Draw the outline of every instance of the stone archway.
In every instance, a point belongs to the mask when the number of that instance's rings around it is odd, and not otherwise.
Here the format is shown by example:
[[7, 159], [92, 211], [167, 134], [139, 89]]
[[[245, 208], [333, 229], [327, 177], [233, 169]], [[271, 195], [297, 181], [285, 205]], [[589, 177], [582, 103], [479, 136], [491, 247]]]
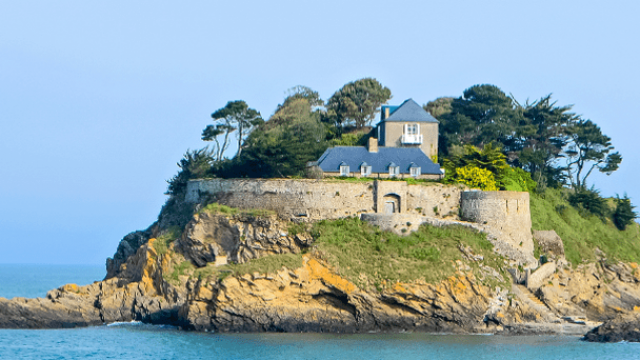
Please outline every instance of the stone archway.
[[383, 213], [387, 214], [400, 213], [400, 212], [401, 206], [400, 208], [401, 202], [400, 204], [401, 199], [399, 195], [392, 193], [389, 194], [385, 195], [384, 194], [382, 203], [383, 207]]

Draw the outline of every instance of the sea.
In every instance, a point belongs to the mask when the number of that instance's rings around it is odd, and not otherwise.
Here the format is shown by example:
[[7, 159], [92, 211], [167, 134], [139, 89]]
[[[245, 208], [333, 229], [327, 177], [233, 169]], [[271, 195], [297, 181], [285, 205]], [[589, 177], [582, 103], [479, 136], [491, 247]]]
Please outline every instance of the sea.
[[[640, 359], [640, 344], [623, 342], [607, 344], [582, 342], [577, 336], [532, 336], [462, 335], [411, 333], [342, 335], [344, 334], [293, 334], [289, 333], [249, 334], [232, 334], [202, 333], [182, 331], [170, 326], [156, 326], [132, 322], [106, 324], [89, 328], [41, 330], [10, 330], [0, 329], [0, 359], [253, 359], [265, 360], [276, 359], [296, 360], [301, 359], [453, 359], [457, 360], [470, 359]], [[67, 283], [88, 284], [105, 276], [104, 266], [62, 265], [0, 265], [0, 298], [45, 296], [47, 291]]]

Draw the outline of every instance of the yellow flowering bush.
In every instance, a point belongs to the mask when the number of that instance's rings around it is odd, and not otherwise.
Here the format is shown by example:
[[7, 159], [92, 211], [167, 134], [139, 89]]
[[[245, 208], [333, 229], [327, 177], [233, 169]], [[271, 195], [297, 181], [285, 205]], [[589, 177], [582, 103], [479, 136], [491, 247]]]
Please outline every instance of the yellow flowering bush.
[[458, 183], [462, 183], [472, 188], [478, 188], [487, 191], [497, 191], [498, 189], [494, 175], [491, 171], [470, 165], [468, 165], [463, 167], [455, 169], [455, 177]]

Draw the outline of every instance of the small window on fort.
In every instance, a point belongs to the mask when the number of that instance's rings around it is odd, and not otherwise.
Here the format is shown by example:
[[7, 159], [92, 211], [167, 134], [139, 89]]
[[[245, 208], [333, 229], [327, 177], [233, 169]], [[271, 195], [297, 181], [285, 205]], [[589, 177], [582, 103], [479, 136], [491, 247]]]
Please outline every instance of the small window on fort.
[[391, 177], [395, 177], [399, 175], [399, 166], [389, 166], [389, 176]]
[[361, 176], [370, 176], [372, 172], [372, 167], [373, 166], [363, 165], [361, 167]]
[[410, 175], [413, 177], [417, 177], [421, 175], [421, 168], [419, 167], [411, 167], [410, 170]]
[[341, 165], [340, 168], [340, 176], [349, 176], [350, 171], [350, 167], [347, 165]]

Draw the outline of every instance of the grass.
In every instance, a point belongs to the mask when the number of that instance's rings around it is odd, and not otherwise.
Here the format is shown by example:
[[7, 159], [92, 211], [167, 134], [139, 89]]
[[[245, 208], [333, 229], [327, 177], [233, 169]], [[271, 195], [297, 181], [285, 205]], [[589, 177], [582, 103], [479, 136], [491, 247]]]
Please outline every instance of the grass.
[[191, 274], [195, 270], [195, 266], [189, 261], [182, 261], [182, 262], [174, 266], [171, 274], [164, 274], [164, 279], [171, 283], [176, 284], [180, 283], [179, 277], [182, 276]]
[[218, 214], [230, 216], [239, 215], [244, 215], [256, 217], [273, 215], [276, 213], [274, 211], [263, 209], [242, 209], [234, 208], [224, 205], [219, 204], [214, 202], [207, 205], [198, 211], [198, 214], [205, 212], [214, 214]]
[[533, 230], [555, 230], [564, 242], [565, 256], [572, 264], [576, 265], [586, 262], [592, 262], [596, 260], [595, 248], [598, 248], [611, 258], [625, 262], [640, 262], [640, 229], [637, 223], [631, 225], [624, 231], [620, 231], [609, 221], [604, 222], [598, 217], [576, 209], [565, 200], [565, 190], [548, 188], [543, 195], [531, 193], [531, 204], [532, 224]]
[[192, 277], [200, 279], [205, 279], [215, 277], [221, 280], [230, 275], [240, 276], [257, 272], [261, 274], [270, 273], [275, 273], [284, 267], [293, 270], [302, 267], [302, 254], [276, 254], [257, 259], [253, 259], [244, 264], [229, 264], [220, 266], [216, 266], [212, 263], [202, 268], [194, 269]]
[[[462, 227], [436, 227], [424, 225], [415, 232], [403, 237], [390, 232], [385, 232], [356, 218], [350, 218], [333, 221], [322, 221], [314, 225], [311, 232], [315, 239], [318, 253], [334, 267], [339, 274], [361, 287], [366, 288], [373, 286], [379, 289], [394, 282], [412, 282], [419, 279], [434, 284], [455, 274], [454, 261], [459, 260], [464, 261], [458, 245], [470, 246], [475, 254], [484, 255], [484, 264], [493, 267], [503, 274], [503, 280], [508, 281], [508, 275], [503, 270], [504, 260], [493, 252], [493, 247], [484, 234]], [[478, 276], [479, 274], [479, 264], [470, 261], [469, 265]], [[498, 285], [497, 281], [486, 284], [492, 286]]]
[[170, 244], [178, 238], [181, 234], [181, 230], [179, 226], [173, 226], [163, 232], [160, 236], [158, 236], [153, 244], [154, 249], [158, 255], [162, 255], [166, 254], [169, 248]]

